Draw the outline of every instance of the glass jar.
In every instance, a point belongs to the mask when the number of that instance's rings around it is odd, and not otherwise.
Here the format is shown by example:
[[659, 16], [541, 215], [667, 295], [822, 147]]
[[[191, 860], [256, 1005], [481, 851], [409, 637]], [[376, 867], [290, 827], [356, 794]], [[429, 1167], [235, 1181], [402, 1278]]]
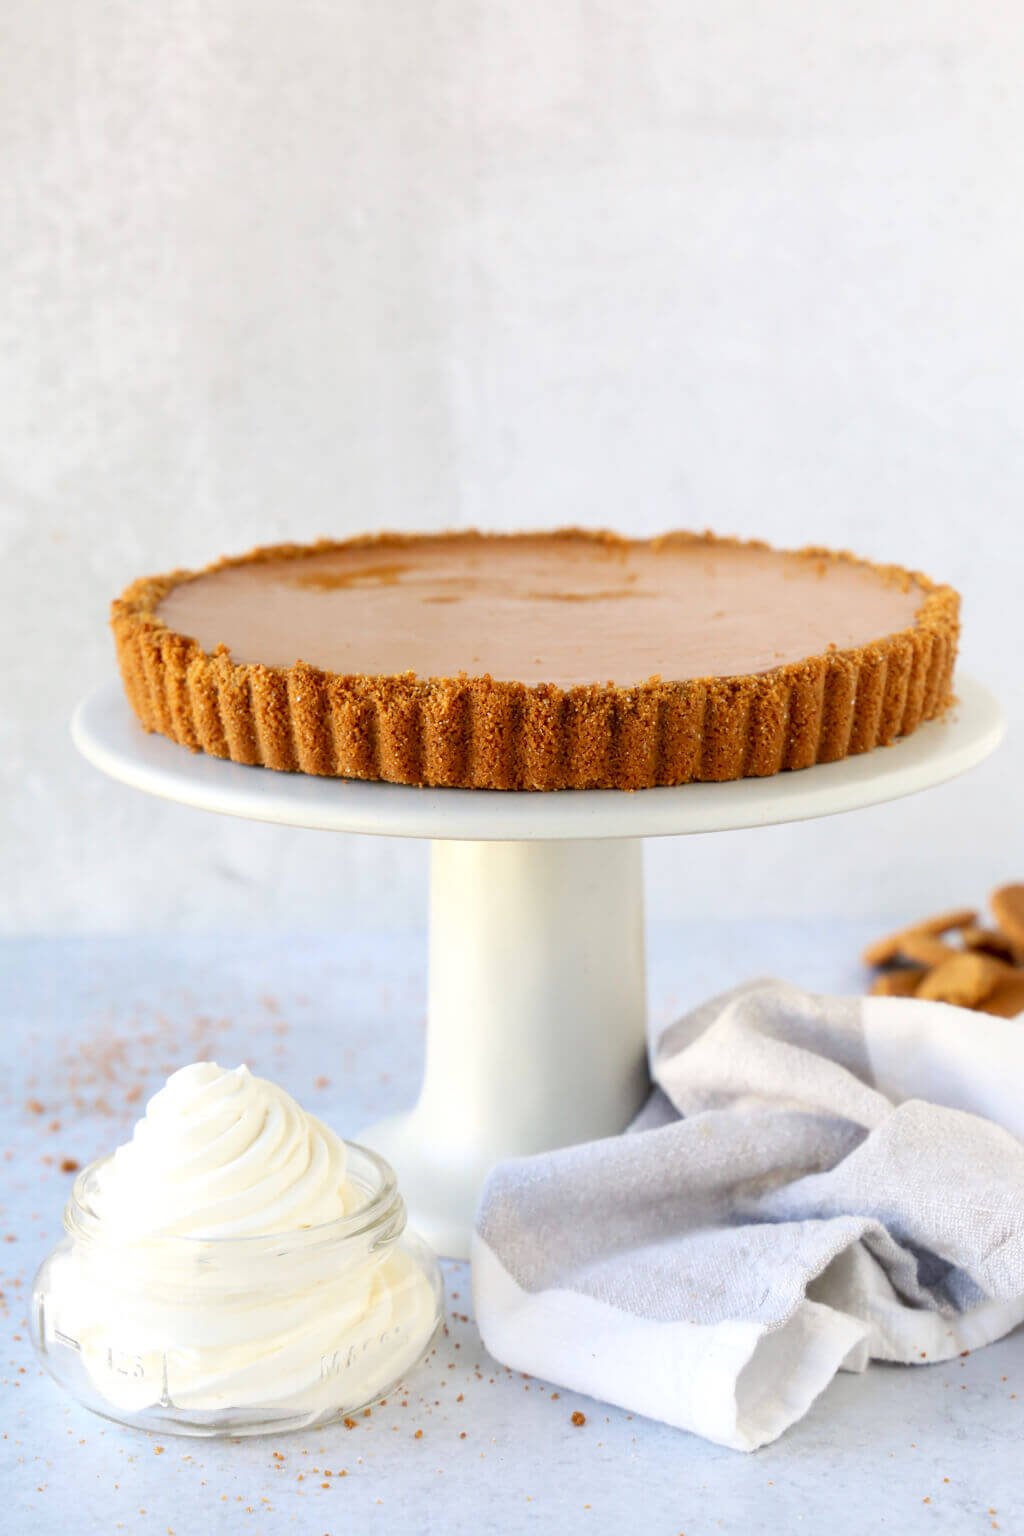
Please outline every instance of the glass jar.
[[35, 1348], [48, 1370], [76, 1399], [96, 1412], [131, 1426], [179, 1434], [241, 1436], [307, 1427], [355, 1412], [386, 1394], [426, 1352], [442, 1320], [442, 1286], [437, 1259], [420, 1239], [406, 1230], [406, 1211], [389, 1164], [369, 1150], [348, 1142], [347, 1176], [364, 1197], [356, 1210], [340, 1220], [290, 1233], [236, 1238], [155, 1237], [132, 1242], [110, 1236], [91, 1206], [99, 1161], [77, 1177], [64, 1214], [65, 1237], [41, 1266], [34, 1283], [31, 1323]]

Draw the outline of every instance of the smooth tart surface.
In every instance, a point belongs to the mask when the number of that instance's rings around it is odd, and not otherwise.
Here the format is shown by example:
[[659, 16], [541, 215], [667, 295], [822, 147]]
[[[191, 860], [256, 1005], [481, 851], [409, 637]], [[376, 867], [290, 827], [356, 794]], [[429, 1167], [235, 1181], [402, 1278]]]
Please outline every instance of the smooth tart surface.
[[336, 543], [266, 548], [207, 568], [136, 581], [113, 606], [113, 627], [126, 692], [143, 726], [198, 751], [284, 770], [420, 784], [504, 789], [637, 788], [773, 774], [866, 751], [908, 733], [949, 705], [958, 631], [958, 595], [920, 575], [819, 550], [784, 552], [707, 535], [676, 534], [641, 542], [577, 529], [545, 534], [380, 535]]

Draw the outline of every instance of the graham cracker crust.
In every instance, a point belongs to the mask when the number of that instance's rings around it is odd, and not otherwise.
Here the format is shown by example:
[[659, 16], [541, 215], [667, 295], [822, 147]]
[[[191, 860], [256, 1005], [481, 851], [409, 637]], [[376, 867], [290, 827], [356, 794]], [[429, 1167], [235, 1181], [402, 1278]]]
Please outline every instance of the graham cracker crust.
[[[125, 692], [141, 725], [197, 752], [277, 770], [414, 785], [520, 791], [601, 788], [627, 790], [764, 776], [834, 761], [890, 744], [949, 708], [959, 632], [959, 599], [955, 590], [897, 566], [879, 566], [847, 554], [812, 547], [798, 556], [819, 562], [848, 561], [872, 569], [888, 580], [920, 586], [923, 599], [911, 626], [866, 646], [828, 652], [763, 673], [675, 682], [655, 677], [634, 687], [529, 685], [468, 675], [423, 679], [411, 672], [392, 676], [339, 675], [299, 662], [287, 668], [234, 663], [224, 645], [207, 654], [194, 640], [170, 630], [155, 610], [171, 588], [202, 573], [182, 570], [137, 580], [112, 604], [111, 622]], [[211, 565], [206, 570], [371, 545], [393, 548], [447, 536], [386, 533], [339, 541], [269, 546]], [[737, 543], [708, 534], [674, 533], [649, 542], [657, 548], [674, 542]], [[627, 544], [612, 533], [561, 529], [540, 537], [580, 537]], [[500, 541], [520, 536], [458, 531], [458, 537]]]

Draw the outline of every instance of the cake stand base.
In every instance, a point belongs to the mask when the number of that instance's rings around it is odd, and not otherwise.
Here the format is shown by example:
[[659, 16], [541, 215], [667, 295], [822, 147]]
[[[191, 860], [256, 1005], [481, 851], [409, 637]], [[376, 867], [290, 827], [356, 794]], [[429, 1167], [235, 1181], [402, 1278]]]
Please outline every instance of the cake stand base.
[[92, 694], [77, 709], [71, 728], [80, 751], [101, 770], [145, 792], [213, 812], [293, 826], [432, 839], [430, 974], [425, 1079], [416, 1108], [369, 1128], [365, 1138], [396, 1166], [413, 1225], [444, 1255], [466, 1257], [481, 1183], [495, 1161], [618, 1132], [637, 1110], [645, 1093], [643, 923], [640, 839], [769, 825], [846, 812], [913, 794], [968, 770], [995, 749], [1003, 734], [999, 704], [980, 684], [958, 675], [955, 709], [886, 750], [768, 778], [661, 788], [630, 794], [612, 790], [529, 794], [407, 787], [273, 772], [198, 755], [140, 729], [116, 683]]
[[480, 1188], [488, 1170], [499, 1160], [616, 1133], [631, 1120], [646, 1096], [644, 930], [641, 844], [635, 839], [610, 841], [432, 843], [427, 1047], [423, 1089], [415, 1109], [372, 1126], [361, 1137], [392, 1162], [418, 1229], [441, 1253], [464, 1258]]

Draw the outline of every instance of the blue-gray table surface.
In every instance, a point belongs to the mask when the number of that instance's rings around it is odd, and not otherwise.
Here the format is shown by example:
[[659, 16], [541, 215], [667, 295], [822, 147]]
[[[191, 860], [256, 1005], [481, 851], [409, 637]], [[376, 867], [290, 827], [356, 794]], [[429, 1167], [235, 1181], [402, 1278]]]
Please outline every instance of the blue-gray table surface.
[[[3, 1182], [0, 1194], [0, 1373], [3, 1383], [0, 1459], [0, 1530], [40, 1535], [118, 1531], [196, 1536], [227, 1531], [475, 1533], [638, 1531], [658, 1536], [807, 1531], [1024, 1531], [1024, 1332], [948, 1365], [879, 1368], [837, 1379], [802, 1423], [776, 1444], [748, 1457], [503, 1369], [486, 1355], [474, 1326], [468, 1267], [447, 1264], [447, 1330], [427, 1364], [359, 1426], [237, 1442], [155, 1438], [98, 1419], [66, 1398], [36, 1364], [28, 1342], [27, 1306], [34, 1269], [58, 1236], [72, 1163], [83, 1164], [123, 1140], [144, 1103], [170, 1071], [202, 1053], [271, 1076], [346, 1135], [414, 1098], [423, 1060], [425, 936], [351, 932], [332, 935], [114, 935], [7, 940], [0, 944], [0, 1034]], [[755, 974], [778, 974], [808, 986], [840, 991], [863, 985], [856, 955], [870, 928], [852, 922], [706, 922], [649, 929], [651, 1018], [655, 1028], [703, 996]]]

